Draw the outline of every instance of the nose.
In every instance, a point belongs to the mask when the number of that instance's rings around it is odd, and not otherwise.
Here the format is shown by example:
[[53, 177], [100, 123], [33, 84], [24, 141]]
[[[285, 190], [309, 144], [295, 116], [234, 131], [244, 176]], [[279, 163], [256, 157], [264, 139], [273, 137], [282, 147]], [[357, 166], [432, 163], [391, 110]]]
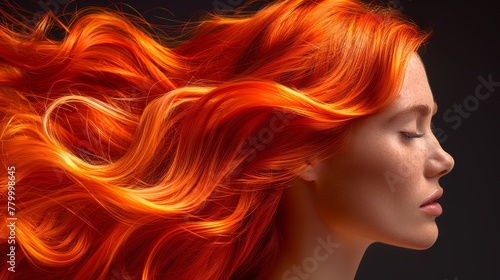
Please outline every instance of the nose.
[[440, 143], [436, 139], [435, 141], [436, 147], [430, 158], [428, 168], [428, 172], [427, 177], [441, 177], [449, 173], [453, 169], [455, 162], [453, 157], [441, 147]]
[[442, 168], [441, 166], [442, 170], [438, 175], [441, 176], [443, 176], [449, 173], [453, 168], [455, 163], [454, 159], [449, 153], [445, 151], [441, 148], [442, 158], [441, 162]]

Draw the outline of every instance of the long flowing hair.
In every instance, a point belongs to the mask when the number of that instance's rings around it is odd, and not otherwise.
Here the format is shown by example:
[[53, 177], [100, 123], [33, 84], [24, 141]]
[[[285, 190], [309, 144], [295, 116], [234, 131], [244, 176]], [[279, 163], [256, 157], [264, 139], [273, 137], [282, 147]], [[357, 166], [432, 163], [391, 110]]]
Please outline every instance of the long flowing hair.
[[[281, 206], [282, 193], [312, 158], [334, 156], [348, 144], [347, 132], [352, 122], [380, 111], [396, 99], [409, 57], [425, 42], [428, 35], [395, 10], [348, 0], [286, 0], [269, 3], [257, 12], [239, 12], [233, 15], [208, 14], [201, 20], [187, 26], [183, 38], [162, 34], [142, 18], [116, 9], [100, 8], [81, 8], [67, 21], [48, 12], [33, 28], [1, 9], [3, 20], [0, 24], [0, 132], [1, 165], [0, 248], [5, 253], [15, 248], [15, 273], [8, 271], [9, 262], [0, 261], [1, 279], [67, 279], [263, 279], [281, 255], [284, 235], [280, 217], [284, 210]], [[50, 35], [54, 27], [65, 32], [61, 39]], [[9, 231], [10, 218], [15, 217], [15, 231]], [[7, 197], [15, 203], [8, 209]]]

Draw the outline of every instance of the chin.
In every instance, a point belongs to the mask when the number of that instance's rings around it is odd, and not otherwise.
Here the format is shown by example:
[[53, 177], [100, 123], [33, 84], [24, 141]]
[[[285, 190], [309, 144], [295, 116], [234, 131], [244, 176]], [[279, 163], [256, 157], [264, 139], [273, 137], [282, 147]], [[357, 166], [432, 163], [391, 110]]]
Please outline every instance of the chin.
[[429, 227], [423, 228], [419, 230], [414, 230], [408, 233], [399, 233], [397, 236], [379, 242], [386, 244], [408, 249], [419, 250], [424, 250], [428, 249], [434, 245], [438, 237], [438, 229], [435, 224]]
[[408, 249], [421, 250], [426, 250], [432, 247], [435, 243], [437, 239], [438, 238], [435, 238], [431, 240], [427, 240], [416, 243], [411, 245], [412, 246], [407, 247]]
[[406, 246], [402, 246], [410, 249], [419, 250], [424, 250], [428, 249], [434, 245], [437, 240], [438, 236], [438, 229], [436, 225], [433, 226], [435, 227], [425, 229], [421, 231], [417, 231], [411, 235], [413, 237], [407, 242]]

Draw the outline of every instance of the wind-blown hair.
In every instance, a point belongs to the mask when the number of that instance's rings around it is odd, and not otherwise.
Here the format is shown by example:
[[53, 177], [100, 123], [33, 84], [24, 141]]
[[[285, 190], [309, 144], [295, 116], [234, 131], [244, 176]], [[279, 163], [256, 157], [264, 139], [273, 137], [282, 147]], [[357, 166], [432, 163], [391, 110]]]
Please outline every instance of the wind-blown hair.
[[[254, 13], [240, 13], [230, 16], [209, 15], [190, 27], [183, 39], [158, 34], [141, 18], [122, 11], [102, 8], [85, 8], [74, 13], [69, 22], [47, 13], [32, 29], [4, 10], [0, 31], [0, 126], [1, 162], [0, 189], [3, 196], [0, 208], [1, 252], [10, 249], [7, 215], [8, 167], [15, 166], [15, 218], [16, 273], [10, 273], [5, 259], [0, 266], [0, 278], [35, 279], [118, 279], [123, 276], [148, 279], [263, 279], [282, 253], [283, 236], [280, 216], [282, 193], [313, 157], [332, 157], [348, 144], [347, 130], [354, 121], [383, 110], [397, 97], [409, 58], [425, 41], [428, 35], [396, 11], [348, 0], [289, 0], [271, 3]], [[56, 25], [66, 33], [62, 39], [49, 34]]]

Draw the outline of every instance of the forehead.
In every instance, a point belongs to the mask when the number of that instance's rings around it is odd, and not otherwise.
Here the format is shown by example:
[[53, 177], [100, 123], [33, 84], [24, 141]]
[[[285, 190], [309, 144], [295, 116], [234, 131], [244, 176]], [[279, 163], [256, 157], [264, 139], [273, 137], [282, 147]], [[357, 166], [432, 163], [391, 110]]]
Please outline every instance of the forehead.
[[415, 105], [426, 105], [432, 108], [434, 105], [434, 99], [428, 81], [424, 66], [420, 58], [417, 54], [413, 54], [410, 59], [408, 66], [405, 72], [404, 80], [397, 99], [388, 109], [386, 113], [390, 114]]

